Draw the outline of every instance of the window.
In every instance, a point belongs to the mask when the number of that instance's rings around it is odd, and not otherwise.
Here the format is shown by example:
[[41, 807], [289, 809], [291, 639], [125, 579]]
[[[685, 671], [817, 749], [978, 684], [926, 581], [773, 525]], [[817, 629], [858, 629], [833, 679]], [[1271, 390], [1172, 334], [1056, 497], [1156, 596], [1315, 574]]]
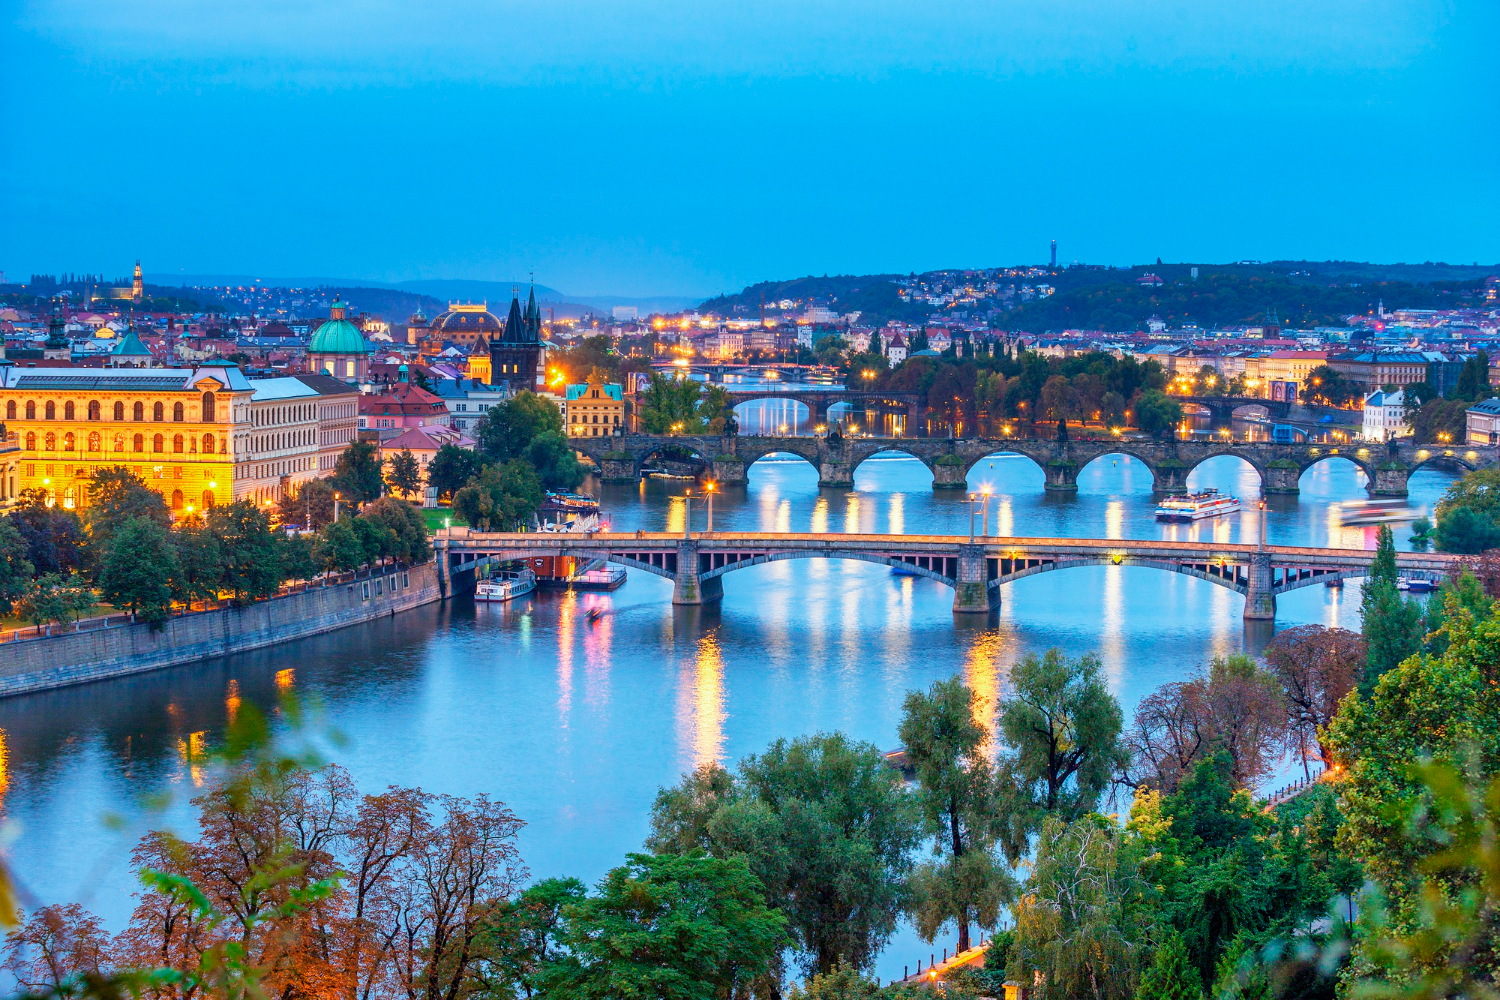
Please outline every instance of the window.
[[6, 413], [7, 420], [13, 420], [17, 418], [17, 408], [16, 403], [13, 399], [7, 402]]
[[157, 422], [160, 422], [164, 420], [164, 404], [161, 402], [156, 402], [153, 407], [153, 415], [152, 419]]
[[113, 407], [113, 419], [117, 421], [123, 421], [125, 418], [124, 402], [116, 401]]
[[25, 412], [27, 421], [36, 419], [36, 405], [34, 401], [28, 400], [26, 404]]
[[216, 417], [215, 413], [216, 405], [216, 400], [214, 392], [204, 392], [202, 399], [203, 422], [216, 422]]
[[205, 454], [212, 454], [214, 451], [214, 436], [211, 434], [204, 434], [202, 437], [202, 449]]
[[356, 363], [351, 360], [346, 362], [346, 371], [345, 378], [354, 378], [356, 373]]
[[88, 451], [93, 452], [100, 452], [102, 445], [102, 436], [99, 431], [91, 432], [88, 437]]
[[133, 407], [132, 415], [132, 419], [137, 422], [144, 421], [145, 415], [144, 404], [141, 402], [136, 402]]
[[145, 439], [143, 434], [138, 433], [133, 436], [133, 451], [139, 453], [145, 451]]
[[102, 414], [102, 408], [99, 400], [91, 400], [88, 404], [88, 420], [93, 421], [100, 421]]
[[184, 403], [178, 402], [174, 404], [173, 411], [173, 420], [176, 422], [182, 422], [185, 416]]
[[56, 434], [49, 432], [45, 434], [44, 443], [44, 449], [49, 452], [56, 451]]
[[114, 436], [114, 451], [118, 453], [125, 451], [125, 437], [123, 433], [116, 433]]
[[68, 421], [73, 421], [75, 418], [75, 404], [71, 401], [67, 401], [64, 406], [64, 419]]
[[48, 400], [45, 405], [44, 419], [49, 420], [54, 420], [56, 416], [55, 402]]
[[75, 450], [76, 439], [73, 432], [65, 432], [63, 440], [63, 450], [67, 452], [71, 452]]
[[183, 434], [175, 434], [173, 440], [173, 452], [181, 455], [184, 451], [185, 440]]
[[161, 434], [157, 434], [153, 436], [153, 453], [164, 453], [164, 436]]
[[171, 497], [171, 508], [175, 511], [181, 511], [184, 505], [184, 493], [179, 489], [173, 491]]
[[202, 501], [204, 509], [211, 509], [214, 505], [214, 493], [211, 491], [204, 491], [202, 495]]
[[37, 438], [35, 432], [27, 432], [25, 440], [25, 446], [27, 451], [35, 451]]

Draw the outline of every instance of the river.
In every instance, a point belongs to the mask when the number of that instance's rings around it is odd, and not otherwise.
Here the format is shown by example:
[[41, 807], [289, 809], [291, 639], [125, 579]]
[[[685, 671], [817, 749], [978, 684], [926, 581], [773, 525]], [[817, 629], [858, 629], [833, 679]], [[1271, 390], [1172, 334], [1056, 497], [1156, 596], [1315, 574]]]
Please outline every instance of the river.
[[[1008, 666], [1029, 651], [1096, 652], [1127, 712], [1156, 686], [1189, 675], [1217, 655], [1262, 648], [1270, 629], [1245, 630], [1240, 596], [1206, 582], [1146, 568], [1094, 567], [1044, 574], [1002, 587], [1002, 607], [987, 621], [955, 621], [947, 587], [853, 561], [793, 561], [743, 570], [726, 577], [722, 604], [675, 610], [669, 581], [638, 571], [614, 594], [539, 593], [512, 606], [478, 607], [464, 598], [303, 642], [207, 663], [0, 702], [0, 783], [10, 855], [33, 901], [82, 901], [118, 930], [132, 907], [129, 850], [148, 827], [166, 825], [192, 835], [191, 796], [205, 778], [194, 757], [243, 703], [271, 704], [285, 688], [320, 706], [319, 725], [342, 735], [318, 743], [368, 791], [399, 783], [466, 797], [487, 791], [526, 820], [519, 847], [534, 876], [569, 874], [593, 881], [641, 845], [656, 790], [703, 761], [732, 763], [777, 738], [837, 729], [886, 749], [893, 745], [904, 693], [959, 672], [992, 702], [1004, 694]], [[981, 461], [969, 481], [997, 494], [989, 530], [1000, 535], [1255, 540], [1260, 532], [1257, 476], [1237, 458], [1214, 459], [1195, 471], [1189, 486], [1211, 485], [1253, 501], [1244, 512], [1187, 526], [1154, 522], [1150, 471], [1125, 456], [1106, 457], [1082, 469], [1076, 497], [1047, 496], [1039, 467], [1015, 456]], [[914, 459], [893, 455], [866, 461], [849, 490], [819, 489], [815, 469], [798, 459], [766, 459], [750, 467], [748, 487], [719, 494], [713, 518], [720, 530], [966, 533], [968, 508], [960, 496], [932, 492], [930, 472]], [[1335, 503], [1364, 497], [1361, 473], [1348, 461], [1332, 459], [1305, 473], [1300, 497], [1271, 499], [1266, 532], [1271, 543], [1373, 547], [1373, 529], [1339, 528]], [[619, 529], [682, 529], [684, 482], [650, 480], [636, 487], [590, 484]], [[1358, 629], [1359, 588], [1310, 587], [1279, 598], [1277, 627], [1312, 622]], [[933, 951], [905, 927], [881, 958], [877, 972], [887, 978]], [[1430, 509], [1453, 476], [1426, 468], [1411, 479], [1412, 502]], [[583, 613], [596, 606], [606, 613], [591, 625]]]

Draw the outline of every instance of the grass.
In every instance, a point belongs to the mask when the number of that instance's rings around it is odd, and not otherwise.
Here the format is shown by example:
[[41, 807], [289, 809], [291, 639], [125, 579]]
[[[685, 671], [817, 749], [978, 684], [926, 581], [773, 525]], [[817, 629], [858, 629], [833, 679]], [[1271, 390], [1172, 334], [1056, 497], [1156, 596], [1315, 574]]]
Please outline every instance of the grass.
[[425, 519], [429, 532], [435, 531], [447, 526], [446, 522], [451, 519], [452, 525], [465, 525], [463, 518], [450, 508], [435, 508], [433, 509], [424, 509], [422, 513]]

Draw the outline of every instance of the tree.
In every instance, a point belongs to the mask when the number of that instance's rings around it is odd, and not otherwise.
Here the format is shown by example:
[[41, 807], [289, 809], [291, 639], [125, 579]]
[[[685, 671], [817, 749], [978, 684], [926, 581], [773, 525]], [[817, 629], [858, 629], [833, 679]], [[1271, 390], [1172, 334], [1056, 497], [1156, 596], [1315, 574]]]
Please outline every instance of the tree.
[[636, 411], [642, 430], [652, 434], [693, 434], [706, 432], [707, 425], [699, 411], [702, 383], [686, 378], [670, 378], [654, 372], [646, 389], [639, 395]]
[[1421, 607], [1415, 602], [1403, 599], [1397, 587], [1397, 571], [1393, 536], [1389, 526], [1381, 525], [1377, 531], [1377, 547], [1371, 570], [1364, 583], [1361, 600], [1362, 634], [1365, 640], [1368, 654], [1367, 668], [1361, 681], [1362, 689], [1368, 692], [1378, 678], [1421, 648], [1423, 639]]
[[371, 442], [355, 440], [348, 445], [338, 458], [331, 481], [335, 489], [340, 492], [345, 503], [361, 503], [377, 499], [383, 493], [383, 479], [378, 447]]
[[10, 517], [0, 518], [0, 608], [9, 609], [22, 595], [29, 586], [36, 571], [29, 558], [29, 549], [26, 542]]
[[140, 620], [149, 623], [153, 630], [159, 630], [170, 615], [172, 599], [172, 580], [180, 576], [182, 570], [176, 565], [177, 553], [168, 530], [156, 520], [133, 515], [115, 527], [98, 576], [98, 584], [105, 599], [116, 606], [128, 609]]
[[1489, 380], [1489, 362], [1487, 352], [1479, 351], [1473, 357], [1466, 359], [1460, 370], [1452, 395], [1454, 399], [1472, 403], [1494, 396]]
[[387, 496], [367, 505], [358, 519], [374, 521], [388, 530], [391, 536], [386, 553], [408, 565], [419, 565], [431, 557], [431, 545], [429, 541], [426, 522], [420, 511], [412, 503]]
[[228, 504], [217, 505], [206, 513], [206, 526], [217, 542], [223, 568], [222, 585], [232, 593], [233, 604], [240, 605], [264, 598], [275, 592], [283, 579], [279, 547], [266, 511], [252, 501], [244, 500]]
[[396, 533], [382, 521], [359, 516], [351, 519], [351, 526], [360, 545], [364, 563], [373, 564], [393, 555], [397, 549]]
[[1015, 884], [993, 851], [997, 840], [994, 773], [985, 746], [985, 732], [974, 719], [983, 700], [957, 677], [936, 683], [926, 692], [909, 692], [904, 702], [899, 735], [917, 779], [916, 804], [928, 832], [934, 835], [934, 859], [917, 866], [912, 876], [916, 899], [913, 916], [919, 932], [930, 942], [946, 924], [956, 926], [959, 951], [968, 950], [970, 924], [993, 928], [1001, 904], [1010, 898]]
[[744, 759], [736, 779], [716, 764], [705, 765], [656, 797], [648, 846], [658, 853], [684, 853], [700, 847], [715, 857], [745, 856], [764, 887], [767, 902], [785, 916], [792, 945], [802, 954], [804, 971], [829, 973], [844, 961], [855, 969], [867, 968], [893, 934], [907, 902], [905, 874], [921, 828], [898, 778], [876, 747], [834, 733], [774, 742], [761, 754]]
[[428, 484], [435, 489], [439, 500], [451, 500], [453, 494], [478, 473], [480, 464], [478, 455], [473, 450], [444, 443], [438, 450], [428, 465]]
[[84, 551], [87, 540], [81, 521], [74, 511], [47, 505], [45, 492], [39, 490], [22, 490], [21, 505], [10, 514], [8, 519], [27, 545], [27, 558], [37, 574], [66, 573], [82, 568]]
[[846, 965], [840, 965], [830, 972], [814, 974], [801, 985], [794, 985], [787, 995], [787, 1000], [878, 1000], [882, 993], [877, 981], [867, 978], [855, 969]]
[[423, 481], [422, 472], [416, 459], [409, 448], [404, 448], [390, 459], [389, 481], [401, 494], [404, 499], [422, 488]]
[[1181, 404], [1157, 390], [1148, 390], [1135, 399], [1133, 409], [1135, 424], [1140, 430], [1155, 437], [1170, 438], [1182, 420], [1182, 411]]
[[1305, 381], [1306, 390], [1312, 402], [1327, 406], [1344, 407], [1360, 395], [1360, 387], [1330, 366], [1325, 364], [1314, 367], [1309, 373]]
[[525, 453], [525, 457], [536, 470], [544, 489], [561, 490], [574, 490], [581, 484], [584, 478], [584, 470], [579, 464], [574, 451], [566, 438], [559, 432], [550, 430], [535, 436]]
[[89, 533], [90, 548], [95, 564], [100, 564], [107, 554], [113, 534], [132, 518], [141, 518], [152, 521], [165, 528], [171, 524], [171, 515], [161, 494], [151, 489], [127, 466], [113, 466], [96, 468], [90, 477], [89, 500], [85, 523]]
[[277, 503], [279, 524], [285, 525], [295, 525], [310, 531], [317, 531], [333, 520], [335, 505], [335, 483], [330, 479], [312, 479], [302, 483], [295, 491], [284, 491]]
[[314, 556], [314, 542], [311, 536], [299, 533], [280, 532], [275, 536], [279, 546], [278, 560], [283, 578], [287, 580], [309, 580], [317, 574], [319, 568]]
[[194, 517], [181, 522], [170, 536], [177, 552], [174, 563], [175, 573], [169, 580], [173, 598], [185, 604], [217, 599], [223, 581], [224, 571], [222, 551], [217, 537], [200, 518]]
[[502, 465], [489, 465], [454, 495], [453, 508], [470, 526], [478, 530], [512, 530], [528, 521], [540, 507], [544, 498], [540, 478], [527, 462], [512, 460]]
[[1139, 989], [1136, 994], [1137, 1000], [1203, 1000], [1202, 982], [1197, 970], [1191, 964], [1186, 947], [1180, 935], [1174, 932], [1169, 934], [1156, 950], [1151, 963], [1142, 976]]
[[556, 405], [528, 390], [523, 390], [510, 399], [489, 409], [476, 426], [475, 433], [478, 449], [488, 461], [503, 463], [524, 455], [535, 438], [549, 431], [563, 433], [562, 413]]
[[94, 597], [85, 580], [76, 574], [46, 573], [36, 579], [14, 606], [18, 614], [38, 627], [53, 622], [69, 626], [95, 605]]
[[1125, 752], [1121, 743], [1122, 713], [1119, 704], [1104, 685], [1099, 658], [1091, 653], [1072, 661], [1051, 648], [1040, 658], [1030, 653], [1011, 669], [1011, 696], [1001, 702], [996, 725], [1008, 749], [1001, 763], [999, 784], [1008, 803], [1009, 828], [1005, 842], [1007, 854], [1014, 860], [1024, 853], [1026, 836], [1039, 826], [1044, 815], [1055, 814], [1070, 822], [1092, 811], [1116, 772], [1125, 766]]
[[1465, 506], [1453, 506], [1439, 513], [1433, 538], [1437, 548], [1441, 551], [1452, 553], [1473, 554], [1500, 547], [1500, 527], [1490, 516]]
[[365, 563], [365, 552], [362, 542], [353, 525], [354, 518], [346, 518], [328, 524], [320, 531], [314, 544], [312, 554], [315, 564], [329, 571], [348, 572], [356, 569]]
[[1310, 747], [1315, 746], [1325, 769], [1332, 767], [1332, 757], [1323, 732], [1332, 722], [1344, 697], [1356, 687], [1369, 659], [1363, 637], [1347, 630], [1316, 625], [1302, 625], [1278, 632], [1264, 652], [1265, 662], [1282, 687], [1290, 733], [1305, 761]]
[[626, 864], [610, 871], [600, 883], [597, 894], [563, 908], [564, 926], [558, 937], [565, 953], [546, 962], [539, 975], [542, 993], [552, 1000], [615, 1000], [622, 997], [650, 997], [659, 1000], [717, 1000], [745, 996], [752, 982], [767, 972], [784, 940], [783, 917], [764, 904], [761, 887], [744, 857], [718, 859], [696, 852], [686, 855], [630, 855]]
[[37, 909], [26, 921], [6, 934], [3, 958], [0, 965], [24, 991], [35, 996], [71, 996], [84, 987], [88, 979], [101, 980], [111, 969], [110, 938], [98, 919], [77, 904], [47, 906]]
[[541, 973], [547, 963], [563, 953], [559, 938], [564, 926], [564, 909], [586, 899], [587, 891], [582, 882], [572, 878], [553, 878], [541, 881], [525, 890], [517, 899], [500, 901], [487, 914], [480, 944], [481, 964], [476, 971], [476, 985], [481, 995], [495, 997], [533, 996], [539, 990]]

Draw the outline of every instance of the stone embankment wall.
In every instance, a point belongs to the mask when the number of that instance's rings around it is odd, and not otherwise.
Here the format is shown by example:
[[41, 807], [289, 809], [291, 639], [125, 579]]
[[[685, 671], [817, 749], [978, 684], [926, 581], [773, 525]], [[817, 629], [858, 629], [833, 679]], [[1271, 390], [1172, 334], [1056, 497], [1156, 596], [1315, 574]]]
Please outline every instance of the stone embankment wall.
[[339, 629], [438, 601], [441, 597], [437, 569], [432, 562], [416, 567], [315, 588], [245, 606], [197, 613], [169, 619], [161, 630], [153, 632], [147, 624], [134, 624], [0, 644], [0, 698], [144, 672], [268, 646]]

